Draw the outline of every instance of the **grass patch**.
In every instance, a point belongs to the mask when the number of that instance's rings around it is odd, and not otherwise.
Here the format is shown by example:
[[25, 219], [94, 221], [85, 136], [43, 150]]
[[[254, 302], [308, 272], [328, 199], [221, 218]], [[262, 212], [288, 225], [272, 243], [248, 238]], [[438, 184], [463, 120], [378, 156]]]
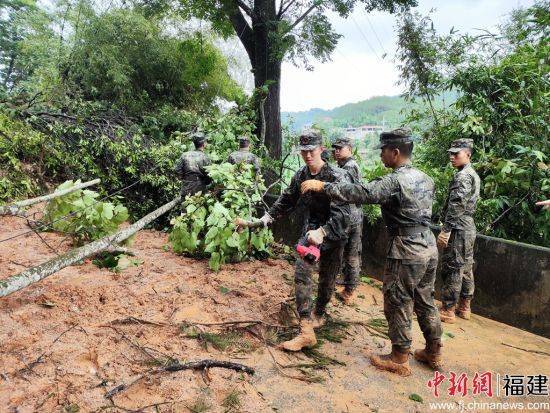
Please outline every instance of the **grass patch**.
[[191, 412], [196, 413], [202, 413], [207, 411], [211, 409], [212, 406], [208, 403], [204, 397], [205, 396], [199, 396], [196, 400], [192, 406], [188, 406], [188, 408]]
[[341, 343], [347, 335], [347, 330], [350, 324], [348, 323], [330, 318], [327, 318], [326, 324], [316, 330], [316, 335], [318, 339], [324, 340], [335, 343]]
[[384, 318], [372, 318], [367, 321], [367, 325], [377, 332], [381, 334], [386, 337], [388, 337], [388, 324], [386, 319]]
[[241, 406], [240, 394], [241, 393], [236, 390], [232, 390], [224, 399], [222, 403], [222, 407], [224, 407], [224, 411], [228, 413], [231, 412], [235, 412], [239, 410]]
[[318, 369], [319, 368], [327, 367], [329, 365], [333, 365], [346, 366], [346, 363], [339, 360], [331, 357], [319, 351], [319, 347], [322, 346], [323, 342], [322, 340], [318, 340], [318, 342], [316, 346], [312, 348], [307, 348], [302, 350], [303, 354], [309, 358], [315, 361], [316, 366], [307, 366], [309, 367]]
[[211, 332], [205, 332], [201, 331], [195, 327], [184, 324], [180, 327], [186, 338], [190, 338], [197, 339], [207, 351], [209, 346], [211, 346], [217, 350], [243, 353], [247, 353], [255, 350], [256, 346], [249, 340], [245, 337], [242, 331], [234, 330], [229, 330], [217, 333]]
[[379, 282], [375, 280], [370, 277], [366, 276], [362, 276], [360, 281], [369, 285], [382, 291], [383, 287], [382, 283]]

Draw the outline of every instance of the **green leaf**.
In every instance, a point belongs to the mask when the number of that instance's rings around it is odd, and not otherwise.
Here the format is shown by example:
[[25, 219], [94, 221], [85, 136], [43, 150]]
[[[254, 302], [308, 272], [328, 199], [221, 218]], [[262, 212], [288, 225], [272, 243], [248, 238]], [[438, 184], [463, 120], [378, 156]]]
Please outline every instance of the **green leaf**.
[[419, 395], [415, 393], [413, 393], [409, 395], [409, 399], [416, 402], [423, 403], [423, 398]]

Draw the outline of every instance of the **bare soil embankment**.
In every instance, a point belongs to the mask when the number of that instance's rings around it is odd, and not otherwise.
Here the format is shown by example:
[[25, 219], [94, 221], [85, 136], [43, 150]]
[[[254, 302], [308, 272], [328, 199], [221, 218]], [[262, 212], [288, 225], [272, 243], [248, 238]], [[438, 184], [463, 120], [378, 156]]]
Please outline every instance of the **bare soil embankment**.
[[[204, 262], [175, 255], [166, 248], [167, 234], [153, 231], [140, 231], [132, 248], [142, 263], [117, 274], [97, 267], [90, 261], [65, 269], [41, 282], [0, 300], [0, 411], [34, 412], [143, 411], [181, 412], [195, 411], [308, 412], [429, 411], [429, 401], [449, 401], [458, 407], [458, 402], [527, 402], [528, 398], [515, 398], [471, 396], [473, 374], [489, 371], [503, 375], [550, 374], [550, 340], [477, 316], [470, 321], [445, 326], [444, 346], [445, 372], [468, 373], [468, 397], [447, 395], [448, 380], [440, 386], [441, 396], [437, 399], [427, 385], [434, 372], [412, 360], [413, 377], [401, 378], [373, 369], [365, 354], [374, 351], [390, 351], [389, 341], [384, 338], [382, 295], [376, 283], [360, 285], [356, 306], [345, 307], [335, 300], [329, 309], [333, 319], [350, 323], [334, 323], [322, 332], [323, 342], [314, 353], [287, 354], [276, 349], [274, 344], [293, 331], [279, 325], [292, 326], [292, 265], [282, 259], [227, 265], [218, 273], [212, 273]], [[0, 244], [0, 280], [51, 258], [55, 255], [35, 234]], [[223, 368], [154, 373], [155, 369], [174, 363], [175, 358], [181, 362], [210, 359], [240, 363], [255, 369], [254, 376]], [[0, 221], [2, 239], [27, 229], [22, 219], [4, 216]], [[61, 253], [71, 248], [59, 234], [42, 234], [44, 240]], [[242, 320], [256, 320], [264, 323], [210, 325], [197, 325], [193, 323], [221, 323]], [[421, 348], [424, 343], [418, 327], [414, 324], [414, 348]], [[106, 393], [122, 383], [130, 386], [107, 399]], [[549, 402], [548, 397], [530, 397], [531, 402]], [[421, 396], [423, 403], [410, 400], [411, 393]]]

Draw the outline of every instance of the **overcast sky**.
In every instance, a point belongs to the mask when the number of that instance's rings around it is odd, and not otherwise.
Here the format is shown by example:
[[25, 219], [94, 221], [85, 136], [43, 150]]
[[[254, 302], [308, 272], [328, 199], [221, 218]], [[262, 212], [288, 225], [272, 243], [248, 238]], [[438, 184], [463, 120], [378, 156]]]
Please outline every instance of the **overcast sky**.
[[[314, 70], [310, 72], [286, 62], [283, 66], [281, 101], [282, 111], [300, 111], [316, 107], [328, 109], [348, 103], [364, 100], [372, 96], [385, 95], [395, 95], [400, 93], [400, 87], [396, 85], [398, 76], [393, 57], [396, 48], [395, 21], [392, 15], [381, 13], [367, 14], [363, 9], [355, 11], [347, 20], [334, 16], [331, 20], [337, 32], [343, 35], [333, 55], [331, 62], [314, 64]], [[501, 22], [506, 14], [516, 7], [533, 5], [534, 0], [419, 0], [418, 11], [425, 13], [434, 8], [432, 17], [437, 30], [441, 32], [448, 32], [453, 26], [462, 32], [471, 32], [478, 28], [490, 28]], [[383, 53], [387, 53], [386, 58], [382, 58]]]

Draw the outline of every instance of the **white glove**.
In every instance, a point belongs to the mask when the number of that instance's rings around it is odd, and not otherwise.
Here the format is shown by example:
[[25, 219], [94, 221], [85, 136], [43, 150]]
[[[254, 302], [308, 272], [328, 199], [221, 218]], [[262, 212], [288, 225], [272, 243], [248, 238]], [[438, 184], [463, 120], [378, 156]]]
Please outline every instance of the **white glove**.
[[324, 237], [326, 234], [323, 228], [319, 226], [319, 228], [315, 230], [311, 230], [307, 232], [307, 238], [308, 242], [317, 246], [322, 244], [323, 242]]
[[273, 218], [266, 212], [260, 219], [264, 226], [264, 228], [268, 226], [269, 224], [273, 222]]

